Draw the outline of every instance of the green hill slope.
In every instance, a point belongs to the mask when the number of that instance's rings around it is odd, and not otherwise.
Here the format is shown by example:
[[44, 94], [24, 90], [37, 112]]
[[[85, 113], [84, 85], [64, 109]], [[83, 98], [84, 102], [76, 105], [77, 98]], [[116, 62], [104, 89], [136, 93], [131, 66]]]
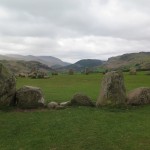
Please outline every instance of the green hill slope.
[[0, 60], [0, 64], [1, 63], [7, 67], [11, 72], [15, 74], [22, 73], [27, 73], [32, 72], [30, 71], [37, 69], [35, 70], [40, 70], [46, 72], [52, 71], [53, 70], [49, 67], [48, 66], [36, 61], [30, 61], [14, 60]]
[[109, 69], [128, 69], [132, 67], [135, 67], [140, 70], [150, 70], [150, 52], [139, 52], [141, 53], [137, 53], [125, 54], [120, 56], [114, 57], [109, 58], [108, 60], [104, 66]]
[[82, 71], [86, 69], [84, 68], [90, 68], [91, 69], [97, 66], [99, 66], [103, 64], [103, 61], [95, 59], [84, 59], [82, 60], [81, 60], [75, 63], [62, 68], [61, 69], [61, 70], [65, 70], [72, 69], [76, 71]]

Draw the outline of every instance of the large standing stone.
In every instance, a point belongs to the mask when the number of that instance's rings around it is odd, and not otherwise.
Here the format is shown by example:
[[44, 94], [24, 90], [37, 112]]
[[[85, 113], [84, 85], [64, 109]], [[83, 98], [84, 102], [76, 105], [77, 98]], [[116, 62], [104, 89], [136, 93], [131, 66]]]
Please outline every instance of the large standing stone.
[[126, 92], [124, 83], [123, 74], [121, 72], [111, 71], [113, 72], [108, 72], [104, 77], [102, 83], [100, 93], [100, 95], [98, 99], [96, 104], [97, 106], [106, 105], [116, 105], [125, 104], [126, 98]]
[[16, 81], [15, 76], [14, 76], [10, 73], [9, 72], [1, 63], [0, 65], [0, 106], [9, 106], [14, 100], [15, 93], [16, 89]]
[[25, 86], [21, 88], [16, 92], [16, 105], [18, 105], [18, 107], [23, 108], [36, 108], [45, 106], [45, 101], [42, 94], [41, 89], [37, 87], [27, 86]]
[[141, 87], [136, 89], [135, 89], [128, 94], [127, 99], [127, 104], [132, 105], [139, 105], [146, 104], [150, 104], [150, 88], [148, 87]]

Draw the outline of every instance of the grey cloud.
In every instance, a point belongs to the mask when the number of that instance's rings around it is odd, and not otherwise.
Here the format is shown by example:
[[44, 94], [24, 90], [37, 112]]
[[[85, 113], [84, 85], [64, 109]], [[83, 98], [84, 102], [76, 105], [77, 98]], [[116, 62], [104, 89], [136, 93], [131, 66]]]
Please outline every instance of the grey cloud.
[[[147, 33], [149, 31], [150, 19], [150, 15], [144, 12], [142, 8], [149, 5], [150, 6], [148, 2], [143, 3], [140, 1], [136, 1], [134, 4], [128, 0], [127, 1], [111, 0], [103, 1], [105, 0], [94, 0], [96, 1], [88, 0], [71, 0], [73, 1], [67, 0], [31, 0], [33, 1], [25, 0], [27, 1], [21, 0], [15, 0], [11, 1], [7, 0], [0, 0], [1, 4], [7, 8], [12, 8], [9, 10], [15, 12], [13, 13], [18, 15], [18, 20], [15, 19], [16, 24], [12, 23], [12, 27], [13, 31], [9, 31], [9, 33], [13, 33], [14, 30], [21, 35], [25, 30], [25, 36], [30, 33], [32, 37], [33, 36], [49, 36], [53, 36], [58, 35], [63, 37], [66, 32], [63, 31], [69, 31], [67, 36], [71, 36], [74, 32], [79, 35], [88, 35], [113, 36], [123, 38], [130, 38], [132, 39], [141, 37], [141, 33], [144, 25], [144, 33]], [[150, 34], [149, 34], [144, 38], [150, 38]], [[142, 4], [143, 4], [143, 7], [136, 7]], [[15, 26], [20, 31], [15, 30]], [[11, 28], [8, 29], [11, 30]]]
[[12, 53], [48, 55], [56, 56], [66, 60], [71, 60], [71, 61], [83, 58], [96, 58], [105, 59], [110, 56], [130, 52], [135, 52], [141, 50], [150, 51], [150, 46], [149, 42], [150, 38], [150, 9], [149, 11], [150, 4], [149, 0], [138, 0], [134, 1], [128, 0], [81, 0], [32, 0], [0, 0], [0, 53]]

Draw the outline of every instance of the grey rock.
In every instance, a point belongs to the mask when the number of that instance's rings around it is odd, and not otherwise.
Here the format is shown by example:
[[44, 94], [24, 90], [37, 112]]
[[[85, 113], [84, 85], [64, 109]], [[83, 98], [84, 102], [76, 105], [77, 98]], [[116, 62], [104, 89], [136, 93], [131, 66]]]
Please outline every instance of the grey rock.
[[16, 92], [16, 105], [17, 103], [18, 107], [25, 108], [33, 108], [44, 107], [45, 105], [45, 101], [43, 97], [41, 89], [37, 87], [27, 86], [25, 86], [21, 88]]
[[60, 103], [54, 102], [50, 102], [47, 104], [47, 108], [50, 109], [56, 109], [57, 110], [66, 108], [65, 107], [65, 106], [58, 104]]
[[66, 107], [71, 105], [71, 102], [69, 101], [64, 102], [60, 103], [60, 106]]
[[111, 72], [106, 73], [102, 81], [100, 92], [100, 94], [97, 100], [96, 106], [97, 104], [97, 106], [108, 105], [120, 105], [125, 104], [126, 98], [126, 91], [124, 83], [124, 80], [122, 72], [113, 71]]
[[15, 76], [10, 73], [1, 63], [0, 66], [0, 106], [9, 106], [9, 105], [14, 103], [14, 99], [16, 90], [16, 80]]
[[54, 109], [58, 107], [60, 105], [56, 102], [49, 102], [47, 105], [48, 108], [50, 109]]
[[139, 105], [146, 104], [150, 104], [150, 88], [148, 87], [141, 87], [136, 89], [135, 89], [128, 94], [127, 99], [127, 104], [132, 105]]
[[83, 106], [94, 106], [94, 104], [91, 99], [87, 96], [83, 94], [77, 93], [79, 94], [75, 94], [71, 100], [70, 105]]

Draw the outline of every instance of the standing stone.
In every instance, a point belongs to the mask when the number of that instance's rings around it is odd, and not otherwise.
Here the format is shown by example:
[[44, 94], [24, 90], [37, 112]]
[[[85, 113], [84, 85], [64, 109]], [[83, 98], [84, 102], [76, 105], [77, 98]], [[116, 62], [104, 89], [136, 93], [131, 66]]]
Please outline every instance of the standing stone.
[[73, 69], [69, 69], [68, 73], [69, 75], [73, 75], [74, 74], [74, 70]]
[[15, 95], [16, 87], [16, 81], [15, 76], [14, 76], [10, 73], [9, 72], [1, 63], [0, 66], [0, 106], [8, 106], [12, 103], [13, 103]]
[[132, 75], [136, 75], [137, 74], [136, 69], [137, 68], [130, 68], [129, 74]]
[[42, 94], [41, 89], [37, 87], [27, 86], [25, 86], [21, 88], [16, 92], [16, 105], [21, 108], [33, 108], [44, 107], [45, 105], [45, 101]]
[[104, 77], [102, 83], [100, 93], [100, 95], [98, 99], [96, 104], [97, 106], [106, 105], [112, 105], [112, 106], [116, 105], [125, 104], [126, 98], [126, 92], [124, 83], [123, 74], [121, 72], [111, 71], [113, 72], [108, 72]]
[[90, 73], [90, 69], [89, 68], [85, 68], [85, 74], [88, 75]]

